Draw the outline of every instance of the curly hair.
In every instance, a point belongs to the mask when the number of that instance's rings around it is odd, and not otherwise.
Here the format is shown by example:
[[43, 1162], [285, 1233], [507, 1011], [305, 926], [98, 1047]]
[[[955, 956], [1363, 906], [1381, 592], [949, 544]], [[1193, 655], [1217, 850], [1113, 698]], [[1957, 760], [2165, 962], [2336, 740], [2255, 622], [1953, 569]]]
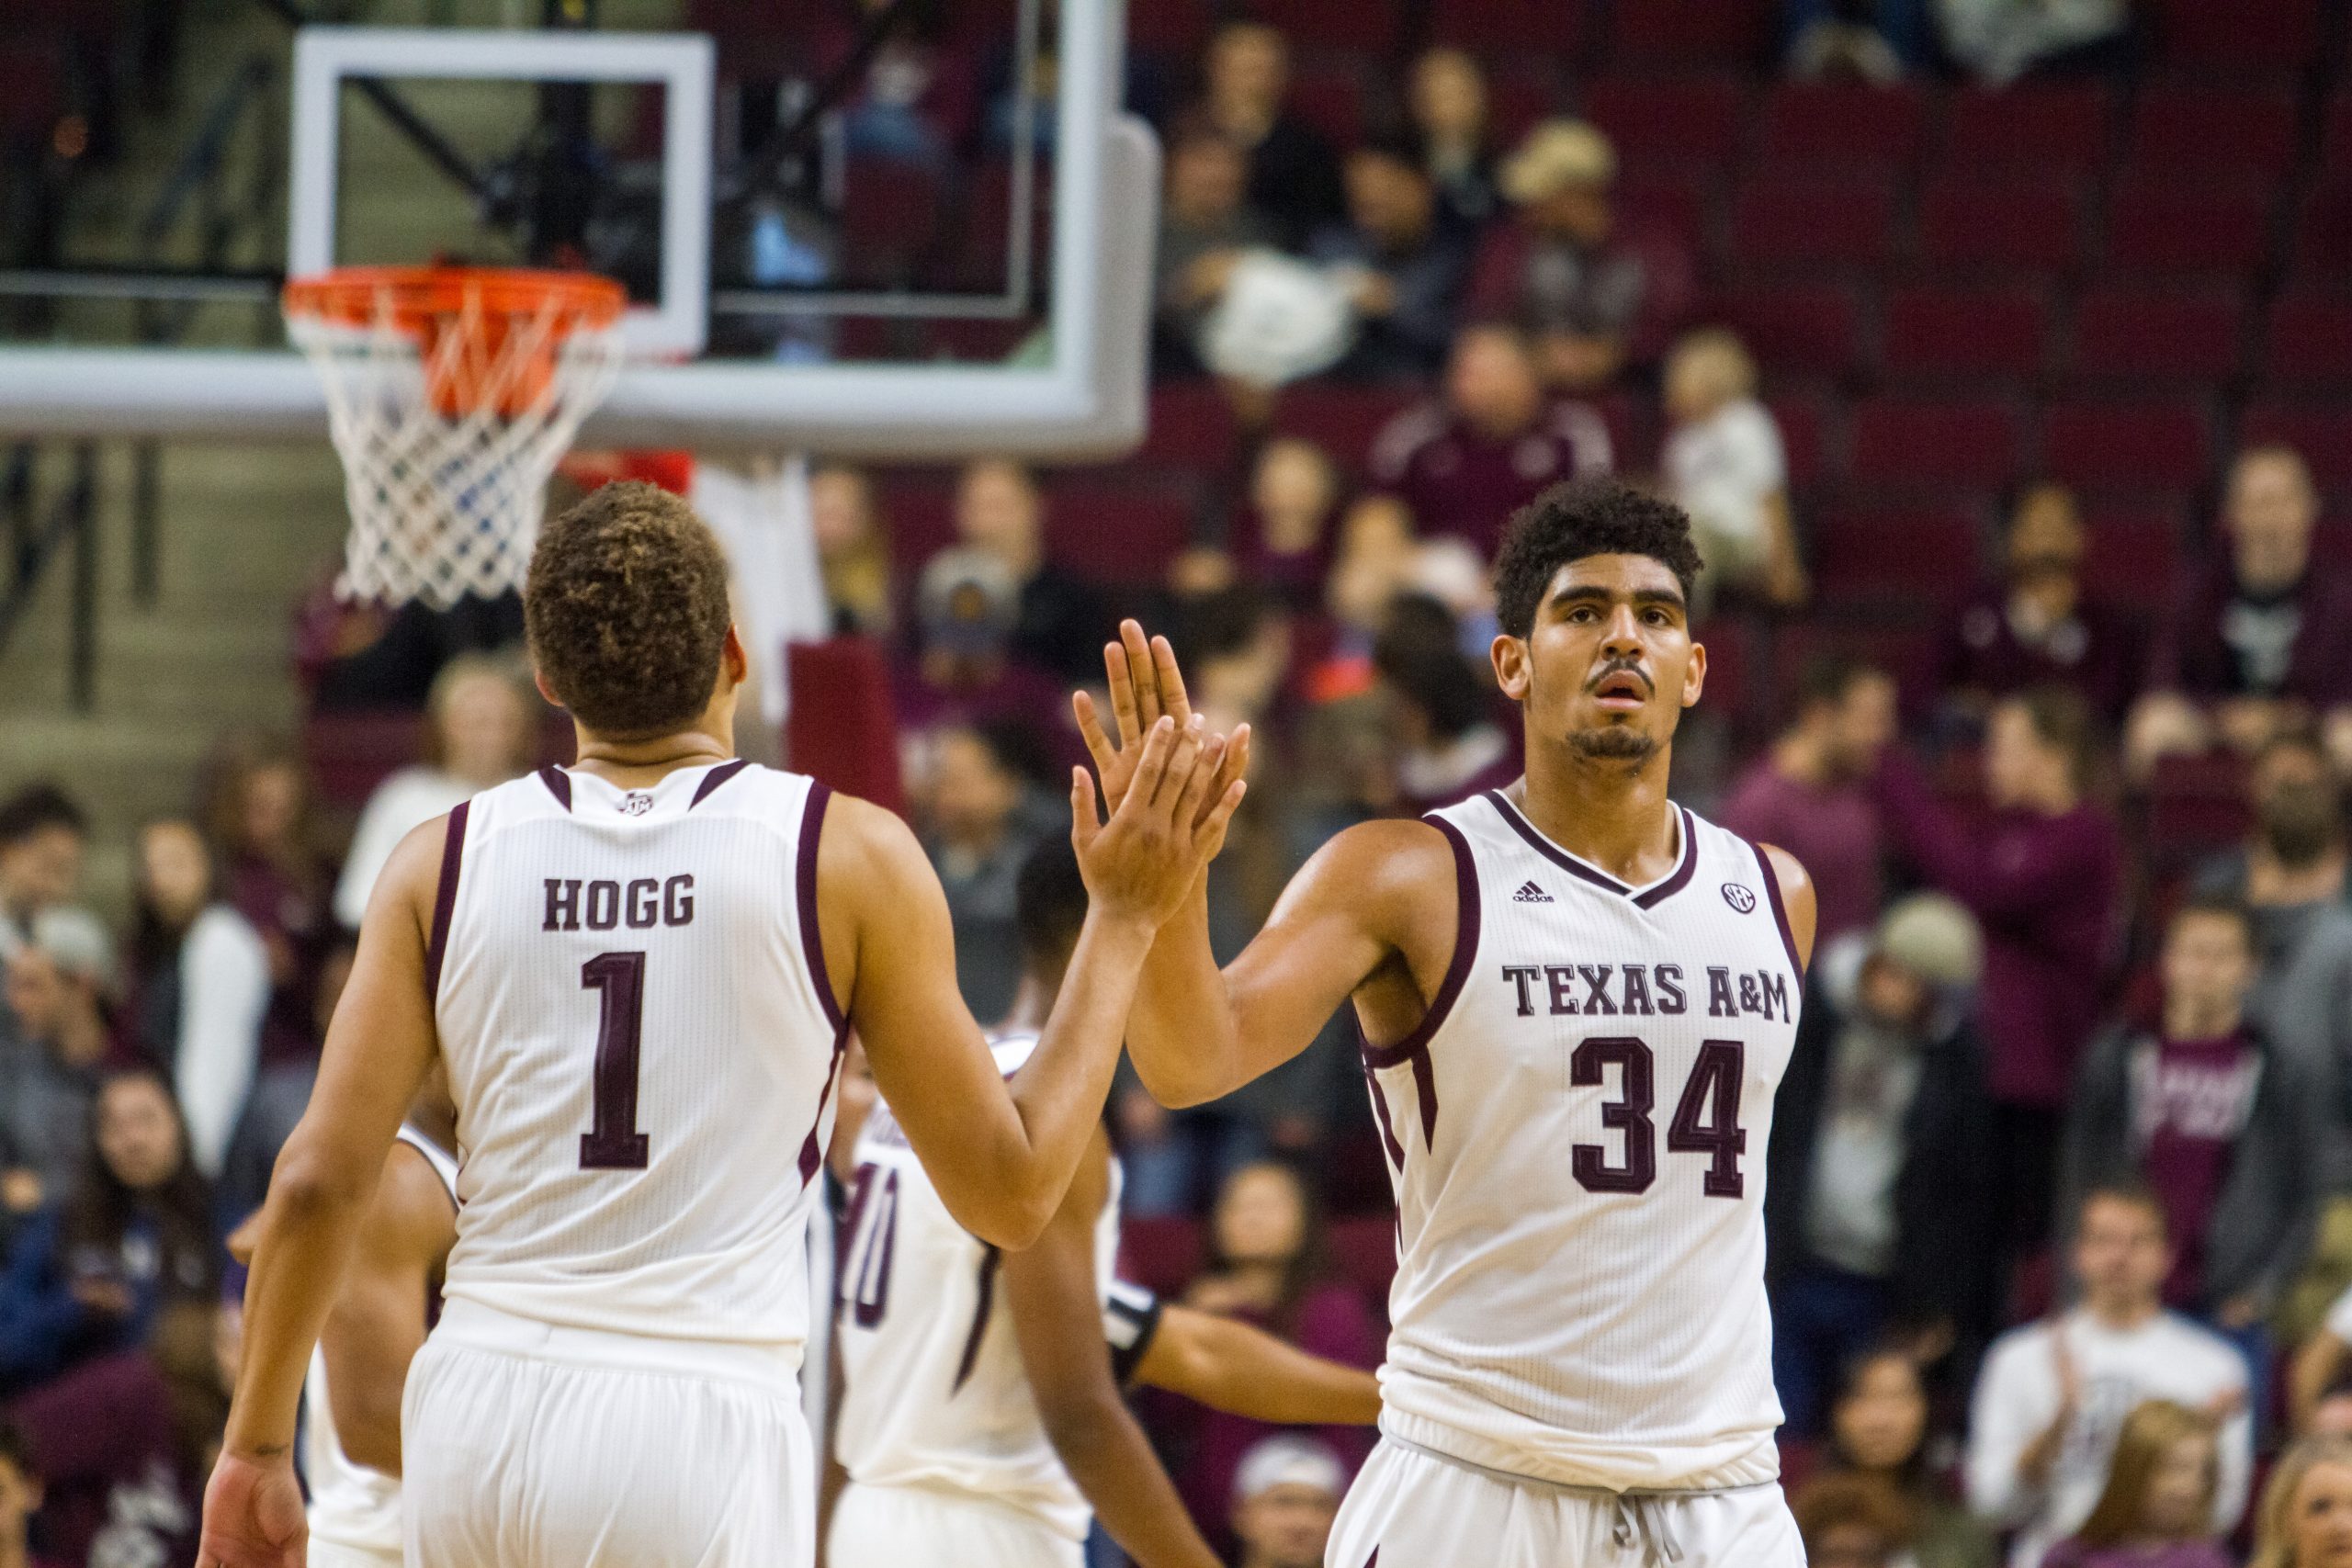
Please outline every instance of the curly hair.
[[543, 528], [537, 542], [524, 596], [530, 654], [552, 692], [581, 726], [608, 739], [641, 739], [678, 730], [700, 715], [710, 699], [731, 617], [726, 561], [715, 536], [684, 500], [649, 483], [618, 480], [596, 491]]
[[1503, 632], [1522, 638], [1530, 636], [1544, 595], [1559, 568], [1589, 556], [1607, 554], [1646, 555], [1673, 571], [1687, 600], [1702, 564], [1686, 513], [1670, 502], [1610, 480], [1571, 480], [1550, 486], [1513, 517], [1496, 562], [1497, 616]]

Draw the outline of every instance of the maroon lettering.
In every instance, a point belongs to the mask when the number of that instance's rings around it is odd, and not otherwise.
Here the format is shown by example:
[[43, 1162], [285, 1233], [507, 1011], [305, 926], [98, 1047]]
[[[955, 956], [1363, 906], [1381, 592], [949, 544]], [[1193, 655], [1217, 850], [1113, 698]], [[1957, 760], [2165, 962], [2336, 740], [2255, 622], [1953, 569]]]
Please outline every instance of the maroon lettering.
[[1654, 1010], [1648, 987], [1647, 973], [1644, 965], [1626, 965], [1623, 972], [1623, 991], [1622, 1010], [1628, 1015], [1651, 1016]]
[[1600, 1104], [1601, 1125], [1623, 1134], [1623, 1160], [1613, 1163], [1603, 1145], [1572, 1145], [1572, 1172], [1580, 1185], [1594, 1192], [1641, 1193], [1652, 1186], [1656, 1172], [1655, 1129], [1650, 1115], [1655, 1104], [1653, 1054], [1645, 1043], [1634, 1037], [1594, 1037], [1581, 1043], [1570, 1058], [1570, 1081], [1577, 1087], [1601, 1087], [1607, 1067], [1614, 1064], [1620, 1070], [1619, 1096]]
[[594, 1057], [591, 1131], [581, 1135], [579, 1162], [583, 1169], [645, 1169], [650, 1145], [646, 1134], [636, 1130], [639, 1089], [645, 954], [640, 951], [602, 953], [582, 964], [582, 985], [600, 992], [599, 1031]]
[[881, 1174], [870, 1165], [860, 1168], [860, 1207], [864, 1208], [864, 1190], [876, 1173], [884, 1175], [878, 1196], [872, 1204], [865, 1246], [850, 1280], [854, 1320], [858, 1326], [870, 1329], [879, 1325], [887, 1311], [892, 1270], [899, 1181], [896, 1169]]
[[1679, 1015], [1687, 1010], [1687, 997], [1681, 987], [1682, 971], [1679, 965], [1670, 964], [1655, 966], [1655, 978], [1660, 993], [1657, 1010], [1660, 1014]]
[[1739, 1014], [1732, 988], [1729, 968], [1723, 966], [1709, 966], [1709, 1017], [1735, 1018]]
[[693, 895], [695, 880], [690, 874], [671, 876], [662, 886], [662, 919], [665, 926], [679, 927], [690, 924], [694, 917], [695, 900]]
[[578, 879], [565, 880], [550, 878], [545, 880], [546, 908], [542, 931], [576, 931], [581, 928], [579, 920], [582, 884]]
[[1777, 1016], [1782, 1021], [1792, 1021], [1789, 992], [1785, 977], [1775, 972], [1758, 972], [1762, 992], [1763, 1010], [1766, 1017]]
[[1744, 1195], [1744, 1179], [1739, 1161], [1747, 1147], [1748, 1136], [1738, 1122], [1745, 1077], [1743, 1043], [1735, 1041], [1709, 1040], [1703, 1042], [1669, 1126], [1667, 1144], [1669, 1151], [1706, 1154], [1712, 1157], [1702, 1186], [1705, 1196], [1738, 1199]]
[[619, 921], [620, 890], [617, 882], [599, 879], [589, 883], [586, 889], [585, 918], [588, 928], [596, 931], [613, 931]]
[[1501, 972], [1515, 986], [1517, 1015], [1522, 1017], [1532, 1016], [1534, 1010], [1532, 991], [1532, 983], [1542, 972], [1537, 966], [1504, 965]]
[[626, 892], [626, 918], [628, 925], [633, 929], [646, 929], [654, 925], [660, 914], [660, 883], [657, 879], [647, 878], [629, 881]]
[[1614, 1015], [1618, 1010], [1606, 993], [1606, 987], [1614, 966], [1605, 964], [1598, 966], [1578, 965], [1578, 971], [1587, 987], [1587, 994], [1581, 1005], [1583, 1013], [1589, 1015], [1603, 1014]]
[[1739, 976], [1738, 990], [1740, 1010], [1744, 1013], [1760, 1013], [1764, 1011], [1760, 990], [1753, 975], [1744, 973]]
[[1578, 1009], [1572, 993], [1576, 974], [1574, 967], [1567, 965], [1546, 965], [1544, 970], [1549, 991], [1549, 1010], [1552, 1015], [1577, 1014]]

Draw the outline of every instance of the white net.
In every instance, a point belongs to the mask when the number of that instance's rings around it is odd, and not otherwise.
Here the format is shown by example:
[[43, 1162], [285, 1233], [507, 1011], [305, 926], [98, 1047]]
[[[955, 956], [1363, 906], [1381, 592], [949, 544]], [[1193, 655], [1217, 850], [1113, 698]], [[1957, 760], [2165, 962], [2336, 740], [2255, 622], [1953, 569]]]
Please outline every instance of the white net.
[[577, 301], [554, 290], [524, 306], [485, 302], [483, 287], [461, 286], [453, 302], [419, 325], [413, 301], [390, 284], [379, 288], [366, 323], [289, 309], [288, 336], [311, 359], [323, 380], [333, 436], [344, 461], [351, 526], [340, 591], [345, 596], [447, 608], [469, 594], [493, 597], [522, 587], [542, 512], [546, 483], [585, 418], [607, 394], [623, 358], [618, 325], [585, 320]]

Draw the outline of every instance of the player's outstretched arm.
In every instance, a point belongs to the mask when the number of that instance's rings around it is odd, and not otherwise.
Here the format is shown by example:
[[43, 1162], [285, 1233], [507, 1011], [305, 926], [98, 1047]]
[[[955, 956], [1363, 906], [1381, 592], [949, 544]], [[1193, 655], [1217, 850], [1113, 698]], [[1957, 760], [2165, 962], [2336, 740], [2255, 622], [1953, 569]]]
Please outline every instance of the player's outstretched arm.
[[940, 884], [910, 832], [894, 816], [855, 800], [841, 800], [823, 826], [819, 851], [820, 927], [834, 985], [868, 1052], [877, 1087], [956, 1222], [987, 1242], [1016, 1250], [1032, 1244], [1057, 1210], [1105, 1102], [1141, 964], [1155, 934], [1218, 847], [1242, 789], [1237, 781], [1214, 798], [1223, 746], [1168, 722], [1147, 744], [1136, 784], [1102, 825], [1085, 773], [1073, 776], [1073, 838], [1089, 893], [1089, 910], [1058, 997], [1030, 1061], [1007, 1083], [956, 990], [950, 917]]
[[1043, 1424], [1065, 1466], [1114, 1541], [1143, 1568], [1215, 1568], [1217, 1560], [1191, 1520], [1148, 1442], [1120, 1393], [1102, 1330], [1102, 1309], [1094, 1259], [1095, 1230], [1108, 1190], [1108, 1143], [1098, 1128], [1061, 1206], [1035, 1246], [1002, 1258], [1003, 1284], [1016, 1340]]
[[291, 1455], [300, 1395], [310, 1356], [334, 1303], [399, 1123], [436, 1057], [437, 1042], [425, 980], [427, 931], [446, 833], [446, 818], [413, 831], [393, 854], [370, 902], [349, 980], [330, 1026], [318, 1078], [308, 1109], [278, 1156], [259, 1225], [247, 1292], [243, 1354], [219, 1463], [207, 1489], [198, 1568], [297, 1568], [303, 1559], [304, 1520]]
[[328, 1394], [338, 1444], [351, 1461], [394, 1476], [401, 1473], [401, 1408], [409, 1365], [426, 1337], [428, 1298], [455, 1240], [455, 1213], [447, 1191], [425, 1157], [406, 1144], [395, 1142], [362, 1228], [351, 1268], [322, 1330], [319, 1346], [326, 1365]]
[[1375, 1425], [1382, 1403], [1374, 1373], [1306, 1352], [1248, 1323], [1172, 1303], [1162, 1304], [1158, 1326], [1135, 1370], [1136, 1381], [1182, 1394], [1216, 1410], [1278, 1425]]

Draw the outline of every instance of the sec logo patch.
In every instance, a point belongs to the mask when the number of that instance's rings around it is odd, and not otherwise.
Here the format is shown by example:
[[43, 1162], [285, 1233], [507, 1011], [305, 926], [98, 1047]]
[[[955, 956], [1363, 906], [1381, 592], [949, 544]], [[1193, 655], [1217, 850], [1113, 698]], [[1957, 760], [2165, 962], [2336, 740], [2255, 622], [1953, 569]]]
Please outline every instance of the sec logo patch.
[[1723, 884], [1721, 891], [1725, 901], [1736, 912], [1743, 914], [1752, 911], [1756, 906], [1757, 900], [1755, 893], [1745, 886], [1735, 882]]

